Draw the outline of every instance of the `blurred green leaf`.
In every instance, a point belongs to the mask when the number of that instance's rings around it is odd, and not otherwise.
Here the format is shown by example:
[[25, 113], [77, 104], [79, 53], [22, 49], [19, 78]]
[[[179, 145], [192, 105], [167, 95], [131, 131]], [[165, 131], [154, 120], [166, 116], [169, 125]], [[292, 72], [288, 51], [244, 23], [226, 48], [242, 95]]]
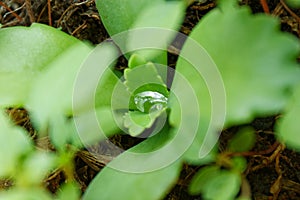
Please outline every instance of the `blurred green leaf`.
[[206, 184], [207, 184], [203, 192], [203, 198], [208, 200], [212, 199], [217, 200], [231, 200], [235, 199], [235, 198], [238, 193], [240, 189], [241, 182], [241, 178], [239, 174], [234, 172], [223, 170], [221, 170], [220, 173], [213, 177], [209, 180], [207, 180]]
[[78, 184], [74, 182], [68, 182], [61, 186], [61, 188], [58, 192], [56, 200], [79, 200], [81, 194], [80, 189]]
[[[238, 7], [227, 2], [223, 2], [222, 6], [207, 14], [193, 30], [190, 37], [198, 42], [209, 54], [216, 64], [220, 72], [225, 86], [227, 102], [226, 111], [226, 126], [229, 126], [249, 122], [258, 116], [264, 116], [277, 113], [284, 107], [290, 95], [288, 91], [299, 79], [299, 68], [296, 59], [299, 54], [300, 50], [299, 40], [288, 34], [280, 32], [278, 20], [272, 17], [260, 14], [252, 16], [249, 7]], [[193, 73], [192, 66], [183, 58], [179, 58], [176, 69], [185, 76], [189, 78], [191, 84], [195, 89], [196, 94], [198, 94], [199, 102], [204, 101], [208, 108], [209, 103], [205, 87], [205, 83], [202, 79], [199, 73]], [[210, 114], [204, 110], [201, 114], [205, 116]], [[185, 45], [182, 52], [190, 49]], [[198, 55], [200, 61], [202, 55]]]
[[52, 196], [48, 192], [43, 189], [39, 188], [12, 188], [12, 189], [5, 191], [1, 191], [0, 194], [0, 200], [21, 200], [19, 199], [26, 200], [42, 200], [40, 199], [47, 200], [52, 200]]
[[36, 151], [36, 152], [30, 154], [25, 160], [20, 168], [21, 169], [17, 175], [17, 184], [20, 186], [26, 187], [27, 186], [38, 185], [45, 179], [47, 174], [51, 172], [57, 165], [56, 158], [55, 154], [48, 152], [40, 152]]
[[76, 133], [77, 133], [82, 145], [88, 146], [97, 143], [102, 140], [107, 138], [108, 137], [120, 132], [120, 129], [117, 123], [118, 120], [120, 120], [121, 116], [114, 115], [110, 107], [101, 107], [94, 110], [96, 111], [91, 111], [87, 112], [75, 117], [74, 121], [75, 119]]
[[298, 0], [286, 0], [286, 1], [288, 4], [289, 5], [293, 7], [298, 8], [300, 7], [300, 1]]
[[0, 105], [7, 106], [23, 105], [29, 93], [32, 83], [38, 76], [40, 72], [46, 68], [48, 64], [63, 52], [81, 41], [74, 38], [59, 30], [46, 25], [38, 24], [32, 24], [31, 27], [26, 27], [22, 26], [0, 29], [0, 53], [2, 57], [0, 61]]
[[255, 130], [251, 127], [245, 127], [238, 131], [229, 142], [228, 145], [228, 150], [234, 152], [243, 152], [251, 150], [254, 147], [256, 140]]
[[231, 159], [232, 163], [232, 168], [233, 170], [237, 170], [237, 172], [243, 173], [247, 168], [247, 159], [244, 157], [240, 156], [236, 156]]
[[300, 127], [299, 119], [300, 105], [300, 85], [298, 85], [295, 89], [294, 96], [291, 100], [289, 107], [286, 110], [286, 112], [282, 119], [279, 120], [276, 125], [276, 130], [275, 134], [278, 139], [283, 143], [287, 145], [287, 147], [300, 151], [300, 133], [299, 135]]
[[26, 108], [31, 112], [33, 118], [33, 122], [39, 130], [44, 130], [47, 126], [51, 116], [59, 113], [68, 115], [72, 113], [72, 102], [73, 84], [79, 69], [82, 63], [92, 49], [88, 46], [82, 43], [79, 43], [65, 51], [58, 57], [50, 63], [44, 73], [34, 80], [32, 90], [29, 95], [29, 98], [26, 104]]
[[205, 188], [207, 187], [207, 182], [209, 181], [220, 173], [220, 168], [217, 166], [206, 166], [208, 167], [204, 167], [197, 172], [194, 176], [189, 186], [189, 193], [193, 195], [198, 195], [206, 190]]
[[33, 149], [33, 145], [28, 135], [22, 128], [14, 126], [1, 111], [0, 116], [0, 158], [0, 177], [4, 177], [13, 176], [18, 172], [17, 165], [21, 162], [21, 158], [30, 153]]

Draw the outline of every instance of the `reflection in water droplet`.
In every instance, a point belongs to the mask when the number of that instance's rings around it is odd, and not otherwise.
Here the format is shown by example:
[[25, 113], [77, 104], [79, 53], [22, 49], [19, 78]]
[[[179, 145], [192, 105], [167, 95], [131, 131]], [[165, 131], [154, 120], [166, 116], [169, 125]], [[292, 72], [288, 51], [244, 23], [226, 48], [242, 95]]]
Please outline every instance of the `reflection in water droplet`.
[[167, 97], [166, 97], [160, 93], [153, 91], [145, 91], [140, 93], [139, 93], [134, 96], [134, 102], [138, 110], [139, 110], [142, 112], [153, 112], [158, 111], [164, 109], [167, 105], [167, 101], [168, 101]]

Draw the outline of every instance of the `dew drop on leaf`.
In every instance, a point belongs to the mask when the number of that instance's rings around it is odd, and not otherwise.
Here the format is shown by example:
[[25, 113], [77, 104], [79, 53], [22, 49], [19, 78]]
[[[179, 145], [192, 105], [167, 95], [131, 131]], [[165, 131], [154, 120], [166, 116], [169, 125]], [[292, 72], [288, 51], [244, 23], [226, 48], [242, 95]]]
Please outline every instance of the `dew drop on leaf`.
[[139, 93], [134, 96], [134, 102], [138, 110], [142, 112], [151, 112], [158, 111], [164, 109], [167, 105], [168, 98], [166, 97], [162, 94], [158, 92], [152, 91], [145, 91], [140, 93]]

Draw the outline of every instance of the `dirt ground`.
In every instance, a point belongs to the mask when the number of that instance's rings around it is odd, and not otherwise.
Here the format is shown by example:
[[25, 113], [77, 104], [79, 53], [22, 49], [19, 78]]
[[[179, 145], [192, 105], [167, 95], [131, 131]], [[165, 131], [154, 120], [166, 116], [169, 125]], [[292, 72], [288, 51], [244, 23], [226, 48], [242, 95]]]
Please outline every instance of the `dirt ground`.
[[[292, 200], [300, 199], [300, 154], [286, 148], [274, 139], [273, 128], [275, 121], [282, 116], [273, 116], [254, 120], [250, 125], [254, 127], [257, 133], [257, 142], [254, 149], [250, 152], [245, 152], [244, 156], [248, 158], [248, 167], [245, 173], [245, 180], [243, 183], [243, 192], [247, 192], [252, 194], [253, 199], [260, 200], [278, 199], [281, 200], [287, 199]], [[62, 1], [54, 0], [38, 0], [34, 1], [26, 0], [5, 0], [0, 2], [0, 23], [5, 27], [20, 25], [27, 26], [34, 22], [44, 23], [54, 27], [59, 27], [65, 32], [82, 40], [88, 40], [95, 44], [97, 44], [106, 39], [108, 35], [103, 26], [100, 18], [95, 7], [94, 0], [66, 0]], [[264, 12], [280, 18], [281, 24], [281, 30], [291, 33], [300, 38], [300, 9], [296, 10], [288, 7], [283, 0], [268, 0], [266, 5], [259, 0], [244, 0], [240, 3], [244, 5], [249, 5], [254, 13]], [[82, 150], [75, 159], [76, 166], [75, 177], [81, 186], [81, 190], [84, 192], [90, 182], [101, 169], [109, 160], [109, 158], [102, 158], [100, 162], [87, 151]], [[166, 200], [200, 200], [201, 196], [190, 196], [187, 192], [187, 186], [191, 178], [199, 168], [197, 167], [185, 165], [179, 180], [173, 190], [167, 195]], [[188, 7], [185, 20], [180, 31], [188, 35], [192, 29], [203, 16], [216, 6], [215, 1], [209, 0], [204, 3], [195, 2]], [[26, 111], [21, 109], [12, 109], [7, 111], [20, 126], [24, 126], [32, 135], [33, 139], [35, 139], [34, 131], [31, 126]], [[64, 175], [60, 171], [54, 174], [51, 174], [45, 182], [45, 186], [54, 194], [64, 181]], [[124, 148], [128, 148], [139, 142], [127, 136], [115, 136], [111, 140]], [[219, 149], [222, 152], [228, 140], [240, 127], [233, 127], [224, 131], [222, 135]], [[126, 67], [126, 60], [121, 58], [117, 68], [121, 70]], [[0, 188], [6, 188], [10, 186], [10, 181], [0, 181]], [[170, 54], [170, 63], [171, 67], [176, 61], [176, 57]], [[46, 144], [48, 141], [39, 141], [39, 144]], [[95, 150], [95, 154], [101, 150]]]

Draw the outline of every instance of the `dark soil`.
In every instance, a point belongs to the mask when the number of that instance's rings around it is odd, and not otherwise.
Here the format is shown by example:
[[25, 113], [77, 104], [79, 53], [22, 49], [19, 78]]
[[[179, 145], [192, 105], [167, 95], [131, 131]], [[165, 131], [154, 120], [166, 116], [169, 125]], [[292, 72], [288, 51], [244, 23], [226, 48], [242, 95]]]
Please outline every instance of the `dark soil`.
[[[254, 121], [250, 125], [254, 127], [257, 133], [257, 143], [251, 152], [245, 152], [244, 156], [248, 158], [248, 167], [244, 175], [248, 181], [244, 182], [242, 186], [250, 185], [252, 198], [259, 200], [278, 199], [282, 200], [287, 199], [300, 199], [300, 154], [291, 150], [285, 149], [284, 145], [280, 144], [274, 139], [273, 128], [275, 122], [279, 116], [273, 117], [261, 118]], [[102, 24], [93, 0], [88, 1], [78, 0], [73, 1], [69, 0], [62, 1], [52, 0], [49, 8], [47, 0], [28, 1], [22, 0], [3, 0], [0, 6], [0, 23], [5, 27], [20, 25], [27, 26], [34, 22], [44, 23], [58, 28], [59, 27], [65, 32], [82, 40], [87, 40], [95, 44], [97, 44], [109, 37]], [[104, 150], [97, 146], [94, 153], [97, 153], [105, 151], [106, 157], [100, 161], [96, 159], [87, 151], [81, 151], [75, 159], [76, 168], [75, 177], [84, 192], [90, 182], [106, 163], [113, 157], [116, 152], [109, 152], [109, 147]], [[294, 10], [286, 6], [282, 0], [269, 0], [267, 3], [271, 14], [281, 19], [281, 30], [294, 34], [295, 36], [300, 37], [300, 10]], [[198, 167], [185, 165], [177, 184], [164, 199], [173, 200], [193, 200], [202, 199], [198, 196], [190, 196], [187, 191], [187, 186], [191, 178], [199, 168]], [[188, 35], [192, 29], [203, 16], [216, 6], [215, 1], [209, 0], [205, 3], [193, 3], [187, 10], [186, 17], [180, 31]], [[52, 149], [47, 140], [43, 141], [37, 141], [36, 135], [30, 124], [26, 111], [21, 109], [9, 109], [8, 113], [15, 120], [17, 124], [26, 128], [38, 145], [45, 145]], [[50, 175], [46, 182], [46, 186], [51, 192], [55, 193], [63, 182], [65, 178], [63, 173], [59, 172]], [[114, 136], [111, 140], [123, 148], [128, 148], [139, 142], [127, 136]], [[219, 148], [222, 153], [227, 142], [240, 127], [233, 127], [224, 131], [221, 137], [220, 148]], [[254, 13], [267, 12], [263, 7], [260, 0], [244, 0], [240, 3], [244, 5], [249, 5]], [[8, 188], [12, 183], [8, 180], [0, 180], [0, 188]], [[117, 67], [120, 71], [126, 67], [126, 60], [121, 58]], [[176, 56], [170, 54], [170, 66], [174, 66], [176, 60]], [[9, 9], [14, 10], [16, 14], [12, 14]]]

